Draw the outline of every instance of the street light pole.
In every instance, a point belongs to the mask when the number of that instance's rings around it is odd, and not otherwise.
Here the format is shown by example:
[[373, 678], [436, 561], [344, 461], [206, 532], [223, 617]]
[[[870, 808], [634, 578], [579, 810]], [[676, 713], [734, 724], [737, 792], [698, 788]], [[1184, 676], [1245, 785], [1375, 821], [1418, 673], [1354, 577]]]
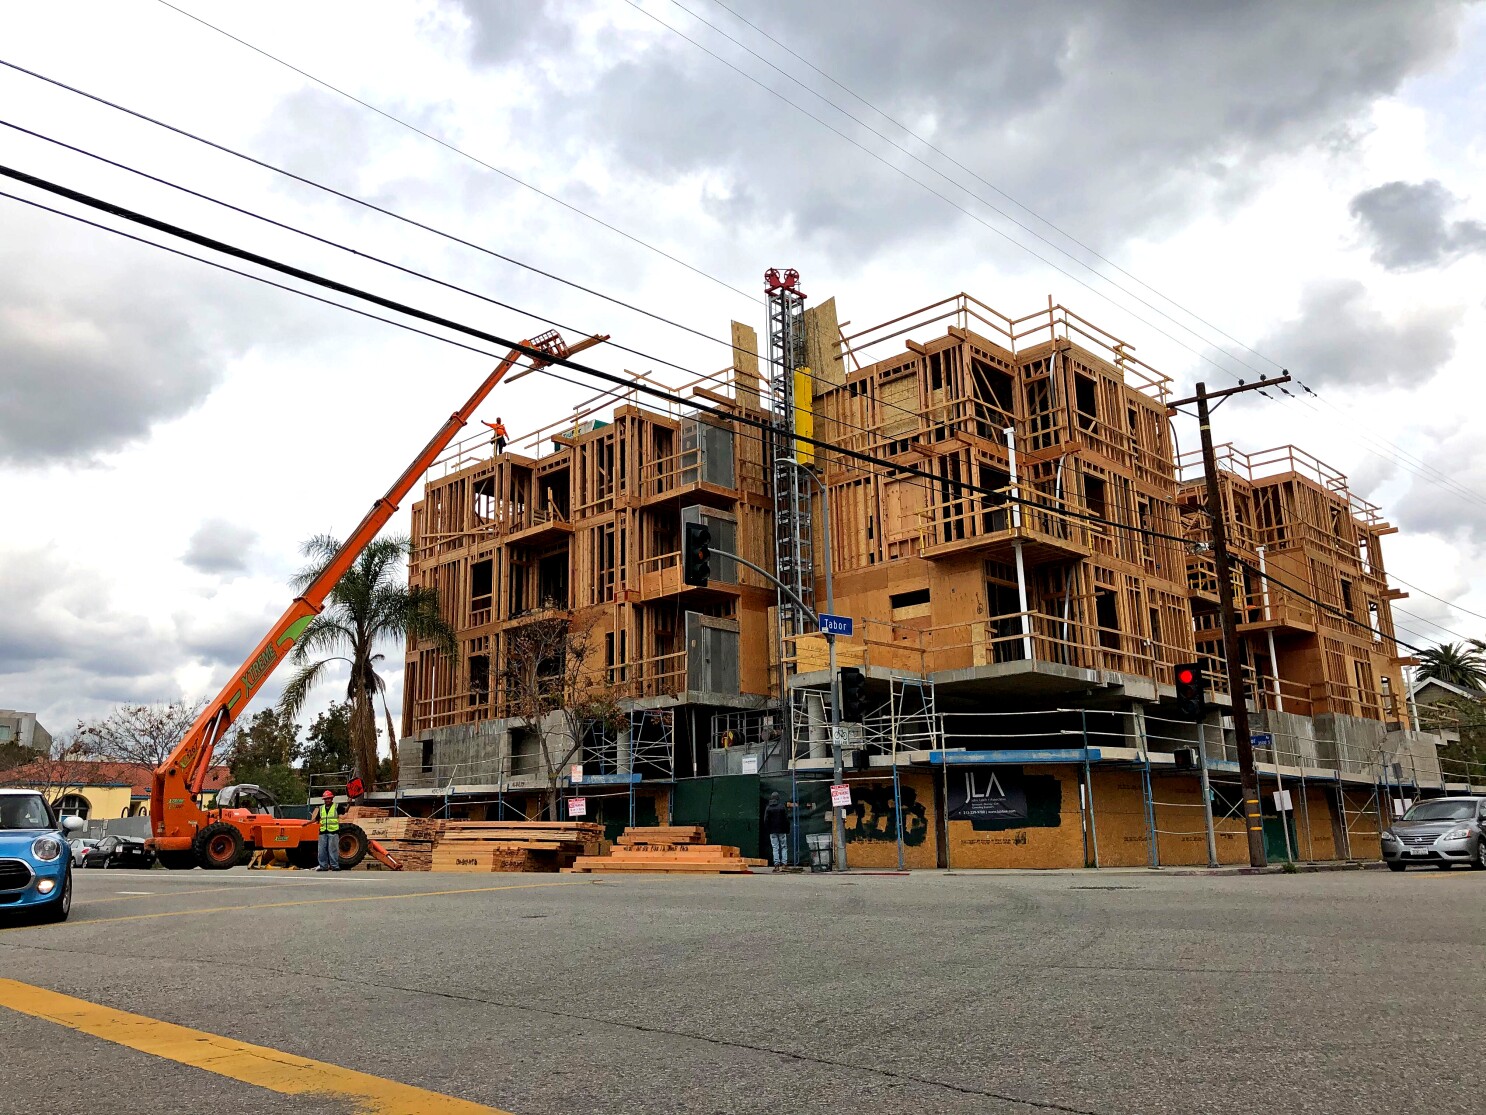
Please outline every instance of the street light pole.
[[1204, 469], [1208, 515], [1210, 519], [1227, 676], [1238, 756], [1247, 839], [1251, 866], [1262, 867], [1267, 865], [1263, 836], [1263, 821], [1243, 677], [1241, 650], [1237, 629], [1237, 612], [1233, 597], [1232, 573], [1225, 516], [1221, 499], [1211, 427], [1209, 399], [1222, 398], [1290, 380], [1288, 371], [1282, 376], [1209, 393], [1202, 382], [1197, 383], [1195, 396], [1167, 404], [1170, 411], [1192, 402], [1197, 403]]

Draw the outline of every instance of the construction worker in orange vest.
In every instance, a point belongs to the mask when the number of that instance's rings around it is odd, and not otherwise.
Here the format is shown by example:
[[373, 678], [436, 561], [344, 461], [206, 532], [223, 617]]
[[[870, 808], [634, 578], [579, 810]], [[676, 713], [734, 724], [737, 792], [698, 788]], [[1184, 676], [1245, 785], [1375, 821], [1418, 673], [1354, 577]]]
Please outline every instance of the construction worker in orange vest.
[[482, 422], [493, 430], [492, 442], [497, 454], [504, 453], [508, 435], [507, 430], [500, 416], [498, 416], [494, 423], [488, 422]]

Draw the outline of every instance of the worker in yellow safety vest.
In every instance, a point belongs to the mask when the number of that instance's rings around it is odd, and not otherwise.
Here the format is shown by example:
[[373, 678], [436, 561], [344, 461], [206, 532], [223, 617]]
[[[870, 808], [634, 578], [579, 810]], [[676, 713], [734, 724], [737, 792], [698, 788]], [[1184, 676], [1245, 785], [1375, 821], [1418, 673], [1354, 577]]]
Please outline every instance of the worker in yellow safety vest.
[[333, 792], [328, 790], [323, 793], [323, 802], [316, 815], [319, 825], [318, 854], [318, 865], [315, 871], [339, 871], [338, 841], [340, 825], [338, 807], [335, 802]]

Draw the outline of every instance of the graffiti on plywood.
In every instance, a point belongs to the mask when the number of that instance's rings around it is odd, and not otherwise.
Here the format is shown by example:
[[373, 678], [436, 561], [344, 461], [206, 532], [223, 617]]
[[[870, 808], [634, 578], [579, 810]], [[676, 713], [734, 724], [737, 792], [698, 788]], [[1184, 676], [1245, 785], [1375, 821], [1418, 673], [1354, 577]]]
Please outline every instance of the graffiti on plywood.
[[962, 767], [947, 778], [948, 817], [952, 820], [969, 821], [975, 831], [998, 831], [1034, 827], [1061, 827], [1061, 781], [1054, 776], [1026, 775], [1021, 766]]
[[[871, 783], [864, 785], [852, 783], [853, 803], [846, 812], [847, 818], [846, 836], [848, 843], [858, 841], [883, 841], [896, 842], [897, 836], [894, 820], [894, 797], [892, 784]], [[904, 785], [899, 790], [902, 813], [904, 846], [919, 846], [925, 842], [929, 829], [926, 806], [919, 801], [914, 788]], [[855, 826], [851, 823], [854, 814]]]

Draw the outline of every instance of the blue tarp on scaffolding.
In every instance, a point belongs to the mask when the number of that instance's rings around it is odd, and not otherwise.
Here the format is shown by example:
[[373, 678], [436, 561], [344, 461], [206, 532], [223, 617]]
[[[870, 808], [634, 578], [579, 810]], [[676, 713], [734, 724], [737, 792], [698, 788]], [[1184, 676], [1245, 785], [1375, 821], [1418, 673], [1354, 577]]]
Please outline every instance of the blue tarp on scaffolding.
[[1014, 749], [959, 751], [955, 750], [930, 752], [929, 759], [930, 765], [1017, 764], [1098, 762], [1101, 758], [1101, 751], [1097, 748], [1064, 748], [1060, 749]]

